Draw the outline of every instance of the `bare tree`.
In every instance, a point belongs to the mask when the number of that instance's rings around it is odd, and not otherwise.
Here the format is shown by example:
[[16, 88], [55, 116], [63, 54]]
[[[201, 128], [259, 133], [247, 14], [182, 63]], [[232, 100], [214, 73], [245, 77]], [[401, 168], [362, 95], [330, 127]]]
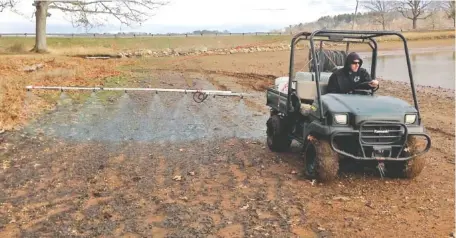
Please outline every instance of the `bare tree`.
[[448, 17], [448, 18], [453, 19], [453, 26], [456, 27], [455, 16], [455, 2], [454, 0], [452, 1], [448, 1], [442, 2], [442, 8], [443, 8], [445, 12]]
[[417, 25], [417, 20], [420, 19], [425, 19], [431, 16], [432, 12], [428, 13], [427, 12], [428, 9], [432, 2], [432, 1], [410, 0], [404, 0], [397, 2], [396, 8], [398, 12], [399, 12], [406, 18], [412, 20], [413, 25], [413, 29], [416, 29]]
[[4, 11], [5, 9], [12, 8], [10, 9], [14, 8], [14, 7], [18, 2], [18, 0], [0, 0], [0, 12]]
[[386, 30], [387, 25], [389, 24], [390, 18], [390, 14], [394, 8], [393, 4], [391, 2], [382, 0], [372, 0], [368, 1], [362, 1], [362, 6], [370, 11], [373, 15], [373, 20], [374, 22], [382, 25], [383, 30]]
[[35, 15], [36, 17], [36, 35], [35, 46], [33, 51], [38, 52], [47, 52], [46, 31], [46, 18], [51, 16], [50, 11], [55, 10], [64, 12], [69, 16], [74, 26], [82, 26], [88, 28], [101, 25], [105, 22], [108, 22], [110, 17], [115, 19], [122, 24], [130, 26], [134, 23], [142, 23], [150, 17], [154, 15], [153, 11], [168, 3], [164, 1], [154, 0], [35, 0], [33, 5], [36, 9]]

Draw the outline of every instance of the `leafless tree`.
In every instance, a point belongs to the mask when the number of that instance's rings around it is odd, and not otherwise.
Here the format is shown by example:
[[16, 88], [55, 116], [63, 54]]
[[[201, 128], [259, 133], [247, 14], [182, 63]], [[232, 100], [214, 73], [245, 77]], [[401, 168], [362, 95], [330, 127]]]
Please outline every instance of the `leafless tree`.
[[453, 19], [453, 23], [454, 27], [456, 27], [455, 16], [455, 1], [453, 0], [452, 1], [448, 1], [442, 2], [442, 7], [446, 13], [446, 15], [449, 17], [447, 18]]
[[51, 16], [50, 11], [61, 11], [67, 14], [74, 26], [82, 26], [88, 28], [101, 25], [105, 22], [108, 22], [110, 18], [115, 18], [119, 23], [130, 26], [134, 23], [142, 23], [150, 17], [154, 15], [154, 11], [160, 7], [166, 5], [168, 2], [157, 0], [35, 0], [33, 5], [36, 9], [35, 15], [36, 17], [36, 35], [35, 46], [33, 51], [38, 52], [47, 52], [46, 31], [46, 18]]
[[4, 11], [6, 9], [10, 8], [14, 8], [14, 7], [18, 2], [18, 0], [0, 0], [0, 12]]
[[362, 6], [370, 11], [374, 16], [373, 21], [374, 19], [374, 22], [382, 25], [383, 30], [386, 30], [386, 28], [390, 20], [390, 14], [393, 10], [394, 9], [394, 5], [389, 1], [379, 0], [364, 0], [366, 1], [361, 1]]
[[431, 5], [432, 1], [412, 0], [403, 0], [396, 3], [396, 7], [397, 11], [401, 13], [405, 18], [412, 20], [413, 28], [414, 29], [416, 29], [417, 25], [417, 20], [420, 19], [425, 19], [431, 16], [432, 12], [427, 12], [428, 9]]

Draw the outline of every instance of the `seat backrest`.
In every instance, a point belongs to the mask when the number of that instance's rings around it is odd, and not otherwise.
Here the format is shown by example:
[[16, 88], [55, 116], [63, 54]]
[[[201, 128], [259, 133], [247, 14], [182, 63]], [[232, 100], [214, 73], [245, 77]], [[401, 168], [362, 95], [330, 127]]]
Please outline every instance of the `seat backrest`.
[[[295, 77], [296, 83], [296, 89], [298, 97], [303, 100], [312, 102], [316, 97], [317, 95], [317, 90], [315, 80], [315, 73], [313, 72], [297, 72]], [[320, 75], [320, 85], [321, 93], [322, 95], [326, 94], [327, 90], [327, 85], [330, 77], [332, 73], [324, 72], [323, 71]]]

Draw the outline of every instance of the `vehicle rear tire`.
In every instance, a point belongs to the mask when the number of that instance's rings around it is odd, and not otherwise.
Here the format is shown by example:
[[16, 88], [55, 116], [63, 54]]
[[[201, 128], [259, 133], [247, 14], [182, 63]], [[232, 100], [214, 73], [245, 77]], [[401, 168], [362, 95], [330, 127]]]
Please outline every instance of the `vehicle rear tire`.
[[331, 147], [328, 141], [318, 139], [314, 137], [309, 137], [303, 151], [304, 167], [304, 172], [307, 177], [311, 179], [315, 179], [321, 182], [330, 182], [336, 179], [338, 174], [339, 168], [339, 155], [331, 149]]
[[292, 141], [288, 136], [287, 132], [285, 128], [283, 119], [282, 119], [277, 115], [272, 115], [268, 120], [266, 124], [267, 124], [267, 144], [270, 149], [275, 152], [282, 152], [288, 150], [290, 146]]
[[[411, 179], [417, 177], [422, 171], [426, 163], [425, 158], [422, 154], [421, 156], [415, 157], [407, 161], [393, 162], [386, 164], [385, 165], [387, 172], [388, 176], [396, 178], [406, 178]], [[406, 147], [407, 149], [402, 152], [401, 157], [405, 157], [413, 155], [417, 153], [419, 148], [418, 147], [416, 138], [411, 135], [408, 139]]]

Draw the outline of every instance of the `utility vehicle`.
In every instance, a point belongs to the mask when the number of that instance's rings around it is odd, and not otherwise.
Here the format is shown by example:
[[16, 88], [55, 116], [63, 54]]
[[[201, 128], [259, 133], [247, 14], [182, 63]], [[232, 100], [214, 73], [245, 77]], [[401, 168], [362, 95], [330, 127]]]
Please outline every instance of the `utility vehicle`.
[[[285, 79], [289, 87], [285, 89], [275, 87], [267, 89], [266, 96], [267, 101], [266, 105], [270, 107], [270, 117], [267, 122], [267, 145], [273, 152], [281, 152], [287, 150], [293, 139], [302, 144], [302, 155], [304, 162], [304, 172], [309, 178], [324, 182], [328, 182], [337, 178], [340, 162], [345, 159], [350, 162], [369, 161], [377, 165], [381, 175], [406, 178], [412, 178], [420, 174], [425, 164], [425, 159], [423, 155], [431, 148], [431, 139], [426, 133], [420, 114], [406, 39], [401, 33], [392, 31], [360, 31], [328, 30], [324, 29], [311, 32], [300, 32], [292, 38], [288, 77], [283, 77], [276, 79], [276, 83]], [[349, 51], [350, 44], [359, 43], [369, 45], [372, 51], [370, 72], [371, 78], [376, 79], [377, 45], [376, 38], [383, 36], [397, 36], [403, 41], [414, 106], [403, 100], [390, 96], [379, 96], [375, 93], [379, 88], [367, 90], [361, 88], [362, 83], [349, 94], [337, 94], [327, 93], [327, 86], [329, 78], [333, 71], [341, 67], [343, 63], [335, 64], [333, 69], [327, 67], [327, 59], [334, 62], [323, 47], [323, 42], [339, 42], [330, 44], [346, 44], [345, 56]], [[307, 39], [310, 43], [310, 63], [309, 72], [294, 72], [295, 53], [297, 43]], [[318, 41], [321, 48], [316, 49]]]

